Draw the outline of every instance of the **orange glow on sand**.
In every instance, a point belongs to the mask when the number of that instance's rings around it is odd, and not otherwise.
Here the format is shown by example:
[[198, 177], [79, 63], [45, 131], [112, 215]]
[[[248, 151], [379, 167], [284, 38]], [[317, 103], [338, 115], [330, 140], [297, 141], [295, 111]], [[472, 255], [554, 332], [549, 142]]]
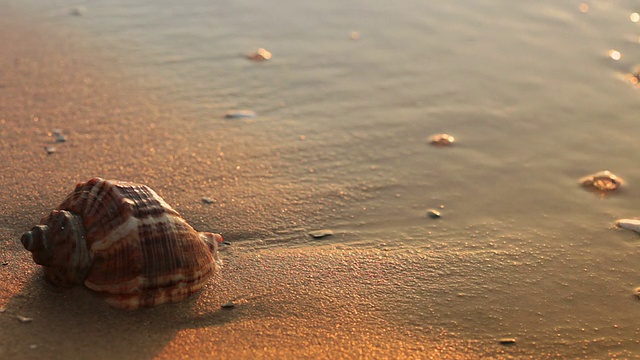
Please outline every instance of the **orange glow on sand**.
[[589, 5], [586, 3], [581, 3], [579, 6], [579, 11], [582, 13], [587, 13], [589, 10]]

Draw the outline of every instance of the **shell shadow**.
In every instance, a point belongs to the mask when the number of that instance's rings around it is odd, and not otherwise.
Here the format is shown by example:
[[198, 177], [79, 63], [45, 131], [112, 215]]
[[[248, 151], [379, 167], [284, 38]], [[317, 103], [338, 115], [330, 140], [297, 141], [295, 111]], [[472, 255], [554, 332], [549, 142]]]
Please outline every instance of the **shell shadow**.
[[[4, 307], [4, 312], [0, 314], [0, 358], [40, 358], [145, 359], [155, 358], [174, 338], [179, 331], [186, 329], [216, 327], [231, 322], [243, 315], [239, 312], [222, 309], [218, 306], [203, 306], [212, 311], [193, 310], [204, 307], [199, 303], [199, 293], [182, 302], [131, 311], [111, 308], [100, 295], [80, 286], [69, 289], [57, 289], [45, 281], [42, 269], [38, 269], [26, 282], [23, 288], [12, 296]], [[208, 304], [218, 304], [222, 302], [214, 296], [207, 296]], [[209, 288], [203, 291], [213, 291]]]

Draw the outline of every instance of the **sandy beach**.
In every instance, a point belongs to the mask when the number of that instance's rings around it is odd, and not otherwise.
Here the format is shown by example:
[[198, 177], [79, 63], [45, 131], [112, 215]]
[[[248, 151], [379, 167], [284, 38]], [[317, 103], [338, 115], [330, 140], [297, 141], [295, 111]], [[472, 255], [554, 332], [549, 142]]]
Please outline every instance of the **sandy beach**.
[[[640, 216], [640, 169], [633, 165], [638, 151], [638, 90], [623, 79], [635, 70], [638, 33], [629, 17], [633, 4], [595, 4], [585, 12], [575, 4], [545, 1], [538, 8], [497, 1], [452, 2], [444, 5], [410, 2], [405, 7], [357, 2], [306, 4], [281, 0], [267, 8], [245, 1], [213, 6], [197, 0], [176, 8], [143, 1], [88, 5], [77, 9], [65, 1], [44, 4], [5, 0], [0, 25], [0, 294], [0, 358], [29, 359], [381, 358], [451, 359], [640, 358], [638, 315], [638, 234], [614, 227], [617, 218]], [[180, 303], [133, 311], [114, 310], [98, 295], [83, 287], [62, 290], [50, 286], [18, 239], [61, 201], [78, 183], [96, 176], [142, 183], [154, 189], [197, 230], [220, 232], [229, 243], [220, 250], [224, 266], [200, 293]], [[625, 187], [611, 196], [600, 197], [579, 187], [577, 178], [607, 168], [625, 179]], [[455, 146], [440, 148], [428, 144], [428, 135], [448, 131], [456, 136]], [[269, 62], [253, 63], [243, 53], [264, 45], [275, 53]], [[229, 109], [255, 109], [257, 119], [224, 119]], [[314, 240], [309, 231], [331, 229], [334, 235]], [[606, 51], [620, 48], [623, 59], [613, 60]], [[429, 208], [443, 213], [437, 220], [427, 216]], [[65, 135], [65, 142], [56, 142], [56, 130]], [[231, 300], [235, 307], [220, 307]]]
[[[409, 267], [420, 266], [410, 271], [435, 272], [430, 265], [411, 264], [414, 260], [430, 254], [394, 256], [382, 251], [353, 251], [330, 242], [314, 245], [312, 250], [252, 249], [237, 242], [245, 238], [265, 237], [290, 226], [298, 227], [302, 242], [309, 241], [303, 227], [304, 213], [281, 214], [287, 197], [282, 195], [283, 189], [271, 188], [268, 180], [271, 166], [254, 151], [260, 139], [230, 139], [220, 132], [199, 133], [186, 124], [178, 131], [163, 126], [160, 104], [134, 91], [135, 85], [110, 81], [119, 75], [113, 68], [98, 68], [80, 47], [39, 28], [31, 28], [25, 18], [2, 18], [1, 56], [1, 132], [3, 160], [0, 175], [2, 276], [0, 282], [0, 357], [16, 359], [98, 359], [279, 358], [335, 358], [392, 357], [475, 358], [474, 344], [437, 329], [426, 329], [402, 313], [407, 305], [396, 291], [417, 279], [403, 276]], [[56, 289], [45, 282], [41, 268], [33, 263], [18, 237], [55, 206], [78, 182], [94, 176], [137, 181], [151, 185], [199, 230], [224, 231], [225, 238], [235, 245], [223, 250], [224, 270], [198, 295], [183, 303], [130, 312], [111, 308], [97, 295], [84, 288]], [[238, 162], [250, 168], [253, 176], [241, 176], [234, 165]], [[68, 141], [55, 143], [53, 129], [61, 129]], [[203, 195], [217, 199], [212, 207], [199, 201]], [[220, 307], [229, 300], [236, 301], [233, 310]], [[47, 154], [44, 147], [55, 146], [55, 153]], [[494, 353], [508, 352], [495, 345]], [[21, 323], [19, 316], [33, 319]], [[216, 169], [213, 178], [208, 170]]]

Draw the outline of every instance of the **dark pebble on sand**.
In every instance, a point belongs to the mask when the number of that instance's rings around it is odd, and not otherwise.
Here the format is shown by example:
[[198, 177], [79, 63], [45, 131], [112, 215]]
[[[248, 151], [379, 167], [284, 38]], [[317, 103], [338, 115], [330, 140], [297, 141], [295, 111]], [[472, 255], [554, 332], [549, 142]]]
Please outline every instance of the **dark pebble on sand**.
[[436, 219], [441, 217], [441, 213], [439, 211], [432, 209], [431, 209], [427, 211], [428, 216], [433, 219]]
[[225, 309], [229, 309], [235, 307], [235, 303], [232, 301], [228, 301], [228, 302], [220, 306]]
[[201, 199], [203, 203], [208, 204], [213, 204], [214, 202], [214, 200], [208, 197], [202, 197], [202, 199]]
[[48, 155], [53, 154], [55, 151], [56, 153], [56, 148], [52, 146], [45, 146], [45, 148], [44, 148]]
[[321, 238], [333, 235], [333, 234], [332, 230], [327, 229], [324, 229], [320, 230], [310, 231], [308, 234], [314, 238]]
[[499, 338], [499, 343], [503, 345], [511, 345], [516, 343], [516, 339], [514, 338], [501, 338], [500, 340]]
[[54, 135], [56, 139], [56, 142], [60, 143], [62, 142], [66, 142], [66, 138], [65, 136], [60, 129], [55, 129], [53, 132]]
[[86, 12], [86, 8], [82, 7], [83, 6], [79, 6], [73, 8], [69, 10], [70, 15], [75, 16], [81, 16]]
[[250, 110], [231, 110], [233, 111], [229, 111], [225, 114], [225, 118], [230, 119], [252, 118], [254, 118], [257, 116], [255, 112]]

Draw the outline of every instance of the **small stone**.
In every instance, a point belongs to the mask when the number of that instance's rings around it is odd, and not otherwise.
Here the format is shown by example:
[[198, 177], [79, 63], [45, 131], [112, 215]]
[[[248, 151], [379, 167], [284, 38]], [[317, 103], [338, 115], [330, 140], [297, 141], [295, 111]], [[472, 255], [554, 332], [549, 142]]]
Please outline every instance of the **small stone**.
[[4, 307], [0, 307], [0, 313], [2, 313], [6, 312], [6, 308]]
[[350, 36], [351, 40], [359, 40], [360, 38], [360, 33], [356, 31], [352, 31]]
[[36, 344], [32, 344], [28, 346], [30, 347], [28, 348], [33, 349], [35, 349], [39, 346]]
[[263, 61], [271, 59], [272, 55], [271, 52], [270, 52], [263, 48], [259, 48], [256, 52], [252, 52], [246, 55], [247, 58], [254, 61]]
[[27, 323], [33, 321], [33, 318], [26, 317], [18, 315], [16, 315], [16, 317], [19, 321], [23, 323]]
[[84, 14], [86, 12], [86, 8], [82, 6], [77, 6], [79, 7], [75, 7], [70, 10], [70, 15], [76, 16], [80, 16]]
[[55, 151], [56, 153], [56, 148], [53, 146], [45, 146], [44, 148], [48, 155], [50, 155], [54, 153]]
[[227, 241], [223, 241], [222, 243], [221, 241], [221, 244], [229, 246], [231, 246], [231, 242]]
[[202, 197], [202, 199], [201, 199], [203, 203], [208, 204], [213, 204], [214, 202], [214, 200], [208, 197]]
[[54, 132], [54, 133], [56, 140], [57, 143], [66, 142], [66, 136], [59, 132], [58, 133]]
[[634, 297], [635, 297], [640, 300], [640, 287], [639, 287], [635, 289], [634, 292]]
[[427, 212], [428, 216], [431, 218], [436, 219], [441, 217], [441, 213], [438, 211], [434, 209], [429, 209]]
[[314, 238], [321, 238], [333, 235], [333, 234], [332, 230], [326, 229], [321, 229], [323, 230], [318, 230], [310, 231], [308, 234]]
[[226, 303], [220, 306], [225, 309], [229, 309], [235, 307], [235, 303], [231, 300]]
[[3, 263], [2, 261], [2, 266], [7, 266], [8, 264], [8, 262], [4, 261]]
[[431, 136], [430, 138], [430, 142], [432, 145], [441, 146], [446, 146], [451, 145], [455, 141], [454, 137], [448, 134], [436, 134]]
[[232, 111], [228, 111], [225, 115], [225, 118], [229, 119], [250, 118], [254, 118], [257, 116], [255, 112], [250, 110], [230, 110]]
[[500, 340], [499, 338], [499, 343], [503, 345], [511, 345], [516, 343], [516, 339], [514, 338], [501, 338]]

